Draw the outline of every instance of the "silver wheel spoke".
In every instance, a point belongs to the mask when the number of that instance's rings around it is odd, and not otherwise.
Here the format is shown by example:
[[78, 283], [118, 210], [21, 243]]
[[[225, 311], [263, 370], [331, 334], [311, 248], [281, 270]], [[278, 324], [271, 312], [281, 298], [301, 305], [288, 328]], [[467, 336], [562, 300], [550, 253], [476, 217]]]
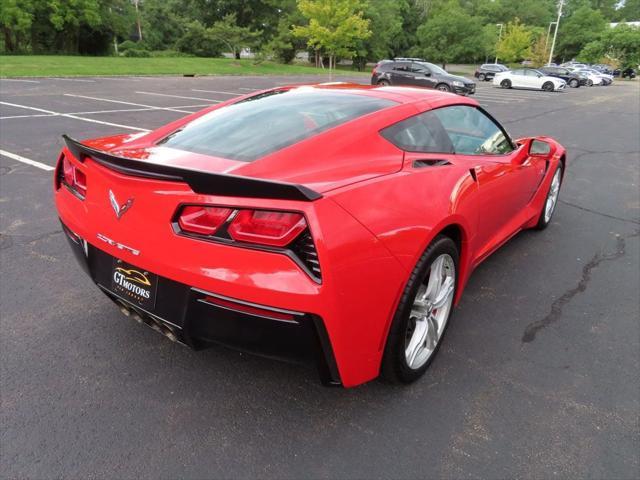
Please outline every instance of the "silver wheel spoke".
[[405, 351], [407, 362], [410, 367], [413, 367], [416, 358], [423, 349], [426, 336], [428, 332], [428, 323], [424, 320], [416, 321], [416, 326], [410, 342]]
[[428, 299], [432, 301], [434, 300], [440, 288], [442, 280], [442, 272], [444, 261], [443, 257], [438, 257], [433, 263], [430, 270], [430, 274], [428, 283], [425, 294]]
[[454, 287], [454, 283], [453, 278], [447, 277], [443, 283], [438, 295], [434, 300], [432, 306], [436, 309], [440, 308], [444, 306], [448, 300], [450, 295], [453, 293]]
[[426, 363], [437, 347], [445, 327], [452, 305], [456, 279], [455, 264], [451, 256], [447, 254], [440, 254], [431, 264], [426, 284], [420, 284], [412, 305], [405, 343], [405, 357], [407, 365], [413, 369], [418, 369]]

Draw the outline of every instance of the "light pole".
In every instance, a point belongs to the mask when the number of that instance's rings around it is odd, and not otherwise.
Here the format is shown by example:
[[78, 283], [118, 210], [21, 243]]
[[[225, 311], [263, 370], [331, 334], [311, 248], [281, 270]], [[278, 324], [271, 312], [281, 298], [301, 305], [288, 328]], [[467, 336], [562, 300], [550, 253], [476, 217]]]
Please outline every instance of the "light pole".
[[550, 34], [551, 27], [552, 25], [556, 25], [558, 23], [555, 21], [549, 23], [548, 30], [545, 43], [545, 50], [548, 45], [549, 38]]
[[[498, 23], [495, 25], [500, 27], [498, 41], [498, 45], [501, 39], [501, 35], [504, 24], [502, 23]], [[498, 57], [497, 54], [497, 46], [496, 48], [496, 55], [495, 59], [494, 64], [497, 64]]]
[[558, 10], [558, 14], [555, 28], [554, 33], [551, 49], [550, 51], [548, 63], [552, 63], [553, 54], [555, 47], [558, 32], [560, 19], [561, 17], [564, 0], [560, 0]]

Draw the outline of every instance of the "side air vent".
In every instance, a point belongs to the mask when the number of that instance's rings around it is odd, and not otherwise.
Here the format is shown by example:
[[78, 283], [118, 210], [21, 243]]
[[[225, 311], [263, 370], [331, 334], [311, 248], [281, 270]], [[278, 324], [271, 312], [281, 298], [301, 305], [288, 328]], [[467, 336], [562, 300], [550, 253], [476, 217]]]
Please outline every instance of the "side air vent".
[[313, 278], [317, 281], [321, 281], [321, 271], [317, 251], [312, 237], [308, 230], [301, 234], [291, 246], [291, 250], [306, 268]]
[[412, 164], [413, 168], [421, 168], [439, 166], [451, 165], [450, 161], [443, 159], [417, 159], [419, 160], [414, 160]]

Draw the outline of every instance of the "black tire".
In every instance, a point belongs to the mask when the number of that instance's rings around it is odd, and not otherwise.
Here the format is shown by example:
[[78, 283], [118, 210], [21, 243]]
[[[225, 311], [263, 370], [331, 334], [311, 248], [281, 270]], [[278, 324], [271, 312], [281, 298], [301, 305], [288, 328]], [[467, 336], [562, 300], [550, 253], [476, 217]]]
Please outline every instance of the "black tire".
[[448, 85], [444, 83], [441, 83], [435, 86], [436, 90], [442, 91], [445, 92], [451, 92], [451, 87]]
[[500, 86], [503, 88], [510, 89], [512, 86], [512, 84], [510, 80], [509, 79], [505, 79], [501, 81]]
[[544, 90], [546, 92], [553, 92], [554, 90], [554, 86], [552, 82], [545, 82], [542, 86], [542, 90]]
[[587, 82], [587, 86], [592, 87], [594, 84], [592, 80], [590, 79], [588, 79]]
[[574, 78], [569, 81], [569, 86], [572, 88], [577, 88], [581, 85], [579, 85], [579, 80], [578, 80]]
[[[537, 223], [534, 229], [541, 230], [546, 229], [551, 222], [554, 213], [557, 206], [557, 199], [550, 217], [547, 220], [545, 217], [545, 213], [547, 202], [547, 200], [551, 193], [551, 185], [550, 187], [547, 196], [543, 205], [541, 209], [540, 215]], [[560, 189], [562, 184], [563, 172], [563, 167], [561, 162], [556, 169], [554, 176], [559, 173], [559, 177], [560, 184], [558, 188]]]
[[484, 73], [480, 73], [478, 76], [478, 80], [481, 81], [485, 81], [486, 79], [486, 75]]
[[377, 81], [377, 85], [382, 86], [389, 86], [390, 84], [390, 82], [388, 80], [384, 79]]
[[444, 329], [433, 352], [424, 365], [417, 369], [412, 369], [407, 362], [405, 352], [407, 330], [409, 326], [411, 310], [420, 285], [424, 282], [434, 260], [442, 254], [450, 255], [454, 263], [456, 283], [454, 290], [454, 298], [457, 291], [459, 252], [454, 242], [447, 236], [439, 235], [432, 242], [425, 251], [414, 268], [404, 290], [393, 319], [387, 339], [381, 367], [382, 378], [392, 383], [409, 383], [413, 382], [422, 376], [428, 368], [437, 354], [449, 324], [453, 309], [452, 305], [447, 317]]

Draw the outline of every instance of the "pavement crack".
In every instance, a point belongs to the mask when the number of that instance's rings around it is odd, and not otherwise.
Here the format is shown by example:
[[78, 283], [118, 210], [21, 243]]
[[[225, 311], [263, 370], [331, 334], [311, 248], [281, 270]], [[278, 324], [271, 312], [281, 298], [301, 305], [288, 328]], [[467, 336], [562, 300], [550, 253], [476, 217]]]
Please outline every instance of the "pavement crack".
[[606, 254], [598, 251], [587, 264], [583, 267], [581, 278], [576, 286], [566, 291], [562, 296], [555, 300], [552, 304], [550, 313], [542, 319], [531, 323], [526, 327], [522, 339], [522, 343], [529, 343], [534, 341], [538, 332], [555, 322], [561, 317], [564, 306], [570, 302], [577, 295], [585, 291], [591, 279], [593, 269], [599, 266], [602, 262], [609, 261], [614, 261], [625, 255], [626, 251], [626, 242], [625, 238], [629, 238], [640, 235], [640, 229], [632, 234], [625, 237], [618, 235], [614, 252]]
[[62, 233], [62, 230], [55, 230], [37, 236], [27, 240], [27, 241], [18, 243], [14, 243], [14, 238], [24, 236], [17, 234], [9, 234], [0, 232], [0, 250], [5, 250], [15, 246], [31, 245], [32, 246], [37, 243], [48, 238]]
[[573, 207], [579, 209], [583, 211], [602, 216], [608, 218], [624, 222], [632, 223], [640, 226], [640, 221], [638, 220], [625, 218], [612, 215], [601, 212], [569, 202], [563, 200], [559, 200], [559, 202], [565, 205]]

